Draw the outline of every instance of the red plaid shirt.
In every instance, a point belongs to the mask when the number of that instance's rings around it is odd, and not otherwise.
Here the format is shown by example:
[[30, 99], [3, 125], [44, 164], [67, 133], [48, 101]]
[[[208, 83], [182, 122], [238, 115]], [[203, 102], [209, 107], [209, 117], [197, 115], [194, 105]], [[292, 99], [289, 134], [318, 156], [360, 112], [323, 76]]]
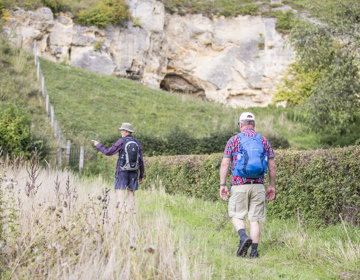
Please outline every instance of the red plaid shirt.
[[[239, 152], [237, 151], [240, 151], [240, 143], [241, 139], [237, 134], [229, 139], [227, 145], [226, 145], [223, 157], [226, 158], [231, 158], [232, 160], [232, 165], [231, 169], [232, 171], [235, 167], [237, 162], [237, 156], [232, 154]], [[262, 135], [261, 140], [265, 149], [268, 154], [269, 158], [274, 158], [275, 154], [273, 150], [269, 141], [263, 136]], [[241, 185], [249, 181], [253, 180], [254, 179], [245, 178], [238, 176], [234, 176], [236, 177], [232, 177], [231, 181], [230, 186], [237, 185]], [[256, 137], [257, 134], [253, 128], [248, 128], [242, 132], [245, 136], [246, 137]], [[254, 182], [263, 183], [264, 183], [264, 179], [262, 176], [261, 178], [255, 179]]]

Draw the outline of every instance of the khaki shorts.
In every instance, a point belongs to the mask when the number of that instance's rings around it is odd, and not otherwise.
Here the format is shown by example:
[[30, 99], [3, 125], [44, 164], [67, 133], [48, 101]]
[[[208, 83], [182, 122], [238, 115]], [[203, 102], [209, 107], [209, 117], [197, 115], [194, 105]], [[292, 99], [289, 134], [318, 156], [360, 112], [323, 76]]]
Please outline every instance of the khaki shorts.
[[229, 212], [229, 217], [235, 217], [240, 219], [244, 219], [247, 214], [248, 216], [248, 220], [253, 222], [265, 220], [265, 189], [263, 184], [246, 184], [242, 185], [236, 185], [231, 187], [231, 196], [229, 200], [228, 208]]

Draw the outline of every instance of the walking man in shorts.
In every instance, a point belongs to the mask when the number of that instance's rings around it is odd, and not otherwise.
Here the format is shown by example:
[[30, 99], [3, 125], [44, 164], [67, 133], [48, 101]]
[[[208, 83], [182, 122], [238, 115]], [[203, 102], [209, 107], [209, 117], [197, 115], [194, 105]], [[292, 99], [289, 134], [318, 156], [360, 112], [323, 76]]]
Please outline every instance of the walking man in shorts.
[[[139, 141], [132, 136], [133, 130], [131, 123], [123, 123], [121, 127], [119, 128], [122, 136], [111, 148], [107, 149], [100, 143], [98, 141], [92, 140], [97, 148], [101, 152], [107, 156], [111, 156], [117, 153], [119, 154], [119, 158], [117, 162], [115, 177], [115, 188], [117, 192], [118, 200], [118, 206], [121, 212], [124, 206], [124, 202], [125, 190], [128, 190], [128, 200], [130, 211], [135, 214], [135, 191], [138, 190], [138, 183], [143, 183], [144, 171], [144, 165], [142, 151], [142, 147]], [[126, 165], [124, 165], [126, 161], [126, 155], [124, 143], [130, 143], [134, 146], [135, 150], [138, 149], [137, 154], [138, 152], [138, 165], [132, 169], [136, 168], [136, 170], [126, 171]], [[138, 170], [140, 170], [140, 177], [138, 174]]]
[[[226, 180], [231, 162], [232, 178], [230, 183], [231, 191], [231, 195], [228, 206], [229, 216], [232, 220], [233, 225], [240, 237], [240, 244], [237, 251], [237, 256], [241, 257], [245, 257], [250, 246], [252, 247], [250, 258], [255, 258], [259, 257], [258, 250], [258, 244], [260, 236], [260, 230], [259, 221], [265, 220], [265, 196], [270, 200], [275, 199], [275, 188], [276, 168], [274, 159], [275, 155], [269, 141], [263, 136], [255, 132], [255, 117], [252, 113], [246, 112], [241, 114], [238, 124], [241, 132], [229, 139], [225, 149], [220, 170], [220, 195], [223, 200], [228, 200], [229, 191], [226, 185]], [[269, 171], [269, 185], [265, 193], [264, 182], [264, 175], [268, 167]], [[246, 234], [244, 218], [247, 214], [250, 225], [250, 237]], [[252, 166], [258, 166], [257, 169]]]

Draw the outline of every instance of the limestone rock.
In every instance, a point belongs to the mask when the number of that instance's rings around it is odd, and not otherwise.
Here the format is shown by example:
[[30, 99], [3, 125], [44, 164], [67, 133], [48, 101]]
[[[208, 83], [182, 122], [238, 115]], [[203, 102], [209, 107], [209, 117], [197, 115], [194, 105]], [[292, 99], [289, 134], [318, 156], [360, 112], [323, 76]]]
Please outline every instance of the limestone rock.
[[128, 2], [129, 8], [131, 12], [132, 17], [138, 18], [140, 24], [144, 24], [141, 27], [147, 30], [152, 31], [163, 31], [164, 26], [165, 14], [165, 9], [163, 3], [153, 0], [133, 0]]
[[57, 62], [65, 62], [71, 65], [106, 74], [133, 79], [154, 88], [162, 87], [167, 90], [195, 94], [204, 98], [227, 104], [234, 107], [265, 106], [270, 104], [276, 82], [280, 80], [294, 57], [293, 50], [284, 47], [284, 37], [275, 30], [276, 19], [257, 16], [239, 16], [235, 18], [216, 17], [210, 19], [201, 15], [189, 15], [183, 16], [166, 14], [163, 3], [153, 0], [132, 0], [128, 2], [133, 18], [125, 23], [125, 26], [111, 26], [102, 29], [92, 26], [81, 26], [74, 24], [72, 13], [60, 13], [54, 16], [49, 8], [40, 8], [35, 12], [18, 9], [11, 12], [11, 19], [2, 30], [11, 38], [14, 45], [30, 48], [36, 38], [38, 55]]
[[[265, 106], [271, 102], [272, 92], [275, 88], [274, 82], [280, 79], [294, 56], [292, 50], [284, 48], [284, 39], [275, 29], [276, 19], [247, 16], [240, 16], [230, 19], [222, 17], [211, 20], [200, 15], [187, 15], [183, 17], [175, 15], [167, 15], [165, 32], [170, 46], [169, 61], [167, 69], [168, 74], [177, 75], [184, 78], [196, 88], [203, 88], [208, 99], [228, 104], [234, 107]], [[168, 87], [172, 87], [170, 81]]]
[[102, 50], [95, 51], [93, 47], [72, 47], [72, 57], [75, 57], [71, 61], [71, 65], [87, 69], [94, 72], [110, 75], [113, 73], [116, 66], [113, 61], [112, 57], [106, 52], [100, 51]]

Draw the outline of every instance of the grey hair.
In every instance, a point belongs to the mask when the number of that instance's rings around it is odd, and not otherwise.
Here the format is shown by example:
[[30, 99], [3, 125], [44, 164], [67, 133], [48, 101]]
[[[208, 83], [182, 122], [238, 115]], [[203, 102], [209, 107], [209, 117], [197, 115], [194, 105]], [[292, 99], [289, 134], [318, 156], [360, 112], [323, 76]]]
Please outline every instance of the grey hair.
[[248, 126], [250, 125], [254, 127], [255, 127], [255, 121], [253, 120], [243, 120], [239, 122], [244, 126]]

